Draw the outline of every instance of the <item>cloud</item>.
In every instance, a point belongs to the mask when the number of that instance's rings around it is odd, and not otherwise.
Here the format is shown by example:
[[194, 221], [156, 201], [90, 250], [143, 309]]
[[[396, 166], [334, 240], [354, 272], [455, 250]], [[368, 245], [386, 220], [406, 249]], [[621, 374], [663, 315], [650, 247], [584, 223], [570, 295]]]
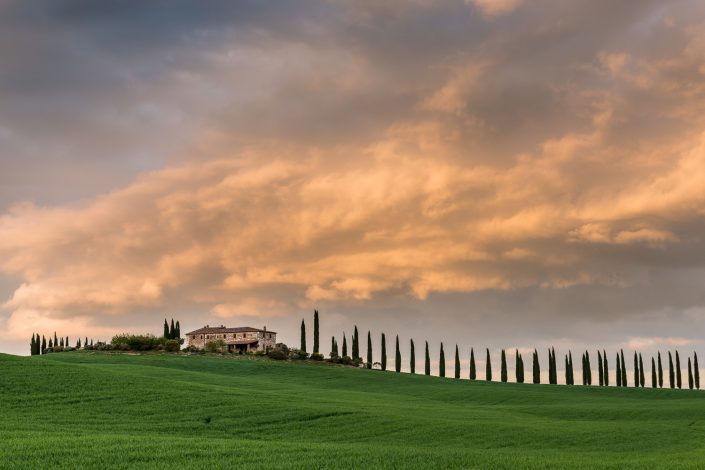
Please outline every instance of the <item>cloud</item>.
[[522, 2], [522, 0], [466, 0], [466, 3], [471, 3], [481, 10], [483, 14], [489, 17], [492, 17], [508, 13], [516, 9]]

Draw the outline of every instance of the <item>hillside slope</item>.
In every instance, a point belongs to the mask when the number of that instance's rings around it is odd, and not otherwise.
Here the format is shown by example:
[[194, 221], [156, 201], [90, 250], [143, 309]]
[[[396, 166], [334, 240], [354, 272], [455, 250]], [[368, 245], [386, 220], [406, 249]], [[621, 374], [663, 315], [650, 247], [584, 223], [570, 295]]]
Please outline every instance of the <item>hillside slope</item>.
[[371, 466], [395, 468], [544, 467], [624, 468], [630, 467], [700, 467], [705, 461], [705, 392], [487, 383], [342, 368], [321, 364], [291, 364], [260, 359], [156, 355], [114, 355], [79, 352], [30, 357], [0, 356], [0, 467], [100, 467], [120, 468], [185, 466], [189, 468], [266, 467], [322, 468]]

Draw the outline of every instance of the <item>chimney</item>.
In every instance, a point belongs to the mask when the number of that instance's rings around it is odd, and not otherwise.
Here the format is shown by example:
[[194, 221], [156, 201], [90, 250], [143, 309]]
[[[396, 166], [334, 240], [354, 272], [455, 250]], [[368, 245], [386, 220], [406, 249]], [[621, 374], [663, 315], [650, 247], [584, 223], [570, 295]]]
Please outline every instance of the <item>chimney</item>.
[[263, 331], [267, 332], [266, 331], [266, 326], [263, 326]]

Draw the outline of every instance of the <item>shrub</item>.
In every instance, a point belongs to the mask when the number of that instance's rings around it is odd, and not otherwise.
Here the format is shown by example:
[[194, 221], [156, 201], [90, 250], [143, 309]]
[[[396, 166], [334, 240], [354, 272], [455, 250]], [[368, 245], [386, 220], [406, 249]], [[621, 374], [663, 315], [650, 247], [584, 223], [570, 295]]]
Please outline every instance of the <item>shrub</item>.
[[310, 355], [310, 359], [314, 361], [322, 361], [324, 360], [324, 356], [322, 354], [318, 353], [314, 353]]
[[275, 349], [281, 349], [284, 353], [289, 354], [290, 351], [287, 345], [283, 343], [278, 343], [275, 345]]
[[275, 348], [270, 350], [267, 354], [268, 357], [275, 360], [285, 360], [288, 358], [288, 354], [283, 349], [279, 348]]
[[208, 341], [205, 345], [205, 347], [206, 351], [210, 353], [223, 352], [225, 345], [224, 341], [221, 339], [216, 340]]
[[167, 340], [164, 345], [164, 349], [169, 352], [178, 352], [180, 349], [180, 342], [177, 340]]
[[350, 356], [346, 356], [342, 357], [340, 362], [345, 365], [353, 365], [354, 363], [354, 362]]
[[[116, 349], [123, 350], [141, 351], [154, 350], [160, 345], [163, 347], [167, 340], [166, 338], [153, 336], [148, 334], [144, 335], [121, 334], [113, 337], [110, 344]], [[95, 349], [99, 349], [97, 344]], [[124, 349], [126, 345], [128, 349]]]

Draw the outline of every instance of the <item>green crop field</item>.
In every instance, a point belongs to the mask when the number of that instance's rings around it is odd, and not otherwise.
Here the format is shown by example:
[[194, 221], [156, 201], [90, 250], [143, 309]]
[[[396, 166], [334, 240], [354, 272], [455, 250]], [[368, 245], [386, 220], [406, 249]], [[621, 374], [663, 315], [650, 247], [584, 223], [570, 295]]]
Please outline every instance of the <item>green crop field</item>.
[[397, 468], [541, 468], [550, 467], [613, 468], [703, 468], [705, 464], [705, 392], [663, 389], [659, 390], [489, 383], [337, 367], [332, 365], [277, 362], [260, 358], [113, 354], [79, 352], [30, 357], [0, 356], [0, 466], [10, 468], [142, 468], [226, 468], [230, 467], [343, 468], [372, 467]]

